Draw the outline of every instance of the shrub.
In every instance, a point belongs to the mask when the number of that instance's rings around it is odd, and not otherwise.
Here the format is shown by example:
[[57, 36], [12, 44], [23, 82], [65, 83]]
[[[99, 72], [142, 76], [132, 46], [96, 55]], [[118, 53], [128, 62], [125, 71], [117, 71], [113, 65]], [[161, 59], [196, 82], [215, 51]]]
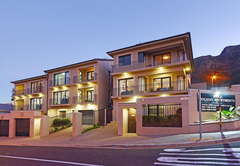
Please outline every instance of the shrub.
[[148, 116], [144, 115], [142, 118], [142, 123], [143, 127], [182, 127], [182, 117], [178, 114], [174, 114], [176, 115], [170, 115], [165, 117], [157, 116]]
[[62, 119], [58, 118], [56, 118], [55, 120], [54, 118], [53, 125], [57, 126], [61, 126], [70, 124], [70, 120], [67, 118]]
[[55, 128], [55, 132], [57, 132], [59, 130], [56, 126]]

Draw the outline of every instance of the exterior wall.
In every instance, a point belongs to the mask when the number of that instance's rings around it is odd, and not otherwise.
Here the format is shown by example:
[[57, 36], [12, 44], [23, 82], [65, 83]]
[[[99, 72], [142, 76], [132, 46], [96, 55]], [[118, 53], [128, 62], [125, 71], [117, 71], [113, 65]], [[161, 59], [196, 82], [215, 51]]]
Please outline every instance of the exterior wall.
[[196, 89], [207, 90], [207, 86], [206, 82], [204, 83], [197, 83], [191, 84], [191, 89]]
[[[43, 77], [35, 79], [34, 78], [29, 80], [24, 81], [19, 83], [15, 83], [14, 86], [15, 91], [24, 90], [24, 94], [20, 95], [16, 94], [13, 96], [15, 109], [13, 110], [16, 110], [16, 106], [19, 105], [24, 105], [23, 109], [27, 111], [31, 110], [30, 109], [30, 100], [33, 98], [42, 98], [42, 107], [41, 111], [43, 115], [47, 113], [47, 81], [46, 76], [43, 76]], [[42, 81], [42, 85], [43, 87], [42, 92], [36, 93], [31, 93], [31, 83], [35, 82], [38, 81]], [[19, 111], [18, 109], [17, 111]]]

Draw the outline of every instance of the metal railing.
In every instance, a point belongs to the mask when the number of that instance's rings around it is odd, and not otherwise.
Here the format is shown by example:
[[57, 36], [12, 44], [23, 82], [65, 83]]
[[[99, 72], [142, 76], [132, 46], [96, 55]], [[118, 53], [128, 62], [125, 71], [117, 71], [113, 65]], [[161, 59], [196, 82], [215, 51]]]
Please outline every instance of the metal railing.
[[[27, 105], [27, 110], [41, 110], [43, 109], [43, 104], [36, 104], [32, 105]], [[29, 108], [30, 108], [31, 109], [29, 109]]]
[[70, 98], [68, 97], [64, 98], [50, 98], [49, 100], [49, 104], [52, 105], [57, 105], [66, 104], [70, 104]]
[[68, 77], [64, 78], [51, 80], [49, 82], [49, 86], [51, 87], [55, 86], [66, 85], [70, 84], [70, 78]]
[[90, 96], [84, 95], [82, 96], [74, 96], [73, 99], [73, 104], [90, 103], [98, 102], [97, 101], [97, 95]]
[[27, 110], [27, 105], [14, 105], [13, 108], [13, 110], [18, 111], [23, 110]]
[[166, 85], [162, 85], [157, 83], [147, 84], [131, 86], [127, 86], [123, 87], [113, 88], [113, 96], [129, 95], [138, 94], [152, 93], [156, 92], [160, 92], [175, 91], [186, 90], [191, 87], [188, 81], [173, 81], [169, 83], [171, 84]]
[[33, 88], [35, 89], [29, 88], [27, 90], [27, 94], [38, 93], [43, 92], [43, 86], [39, 86], [37, 87]]
[[73, 83], [80, 83], [86, 81], [93, 81], [97, 80], [97, 74], [98, 73], [94, 72], [94, 75], [89, 75], [85, 74], [81, 75], [73, 76]]
[[[145, 61], [144, 59], [144, 62], [139, 62], [138, 60], [136, 61], [132, 61], [130, 65], [126, 65], [124, 66], [121, 64], [117, 64], [112, 66], [113, 73], [118, 72], [126, 72], [132, 70], [144, 68], [154, 67], [158, 67], [163, 65], [165, 64], [169, 64], [173, 63], [180, 62], [180, 60], [176, 57], [172, 57], [168, 60], [162, 59], [164, 60], [154, 60], [153, 57], [147, 57]], [[182, 60], [181, 61], [184, 61], [189, 60], [188, 54], [187, 53], [187, 58], [185, 58]]]
[[27, 90], [26, 89], [23, 89], [19, 90], [13, 90], [12, 92], [12, 96], [23, 95], [27, 94]]

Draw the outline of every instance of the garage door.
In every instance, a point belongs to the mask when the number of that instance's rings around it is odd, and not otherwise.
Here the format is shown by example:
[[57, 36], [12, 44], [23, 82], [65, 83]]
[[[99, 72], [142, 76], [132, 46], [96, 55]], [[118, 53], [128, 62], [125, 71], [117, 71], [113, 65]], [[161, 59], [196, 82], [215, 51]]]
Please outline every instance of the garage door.
[[0, 120], [0, 136], [7, 136], [8, 138], [9, 134], [9, 120]]
[[93, 125], [93, 110], [79, 110], [77, 111], [82, 113], [82, 125]]
[[30, 125], [30, 120], [29, 118], [27, 119], [16, 119], [16, 136], [24, 136], [29, 137]]

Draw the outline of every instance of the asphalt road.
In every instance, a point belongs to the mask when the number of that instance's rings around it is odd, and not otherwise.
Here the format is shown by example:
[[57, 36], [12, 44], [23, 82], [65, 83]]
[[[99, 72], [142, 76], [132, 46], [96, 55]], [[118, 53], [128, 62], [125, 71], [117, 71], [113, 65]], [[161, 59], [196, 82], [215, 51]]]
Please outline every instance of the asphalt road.
[[168, 149], [97, 149], [75, 148], [51, 147], [40, 147], [18, 146], [0, 146], [0, 166], [33, 166], [37, 165], [44, 166], [58, 166], [62, 165], [64, 166], [77, 165], [88, 166], [92, 165], [121, 166], [126, 166], [130, 165], [135, 166], [166, 165], [172, 165], [176, 166], [181, 165], [189, 165], [187, 166], [196, 165], [240, 165], [240, 142], [228, 144], [220, 145], [205, 146], [190, 148]]

